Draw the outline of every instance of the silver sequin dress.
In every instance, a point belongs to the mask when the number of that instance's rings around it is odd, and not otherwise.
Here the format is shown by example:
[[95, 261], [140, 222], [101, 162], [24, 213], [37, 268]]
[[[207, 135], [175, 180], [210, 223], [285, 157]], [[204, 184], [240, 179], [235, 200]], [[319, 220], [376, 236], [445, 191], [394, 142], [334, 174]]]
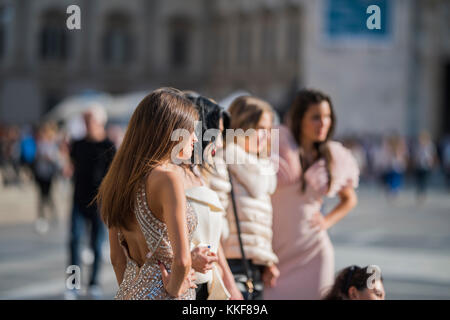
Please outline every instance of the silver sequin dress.
[[[172, 248], [169, 240], [167, 227], [165, 223], [155, 217], [149, 209], [146, 198], [145, 188], [145, 184], [142, 182], [137, 195], [135, 213], [138, 223], [145, 237], [149, 251], [146, 257], [145, 263], [140, 267], [135, 261], [130, 258], [125, 239], [121, 233], [118, 233], [119, 241], [127, 257], [127, 264], [123, 280], [115, 297], [116, 300], [168, 300], [175, 299], [168, 294], [163, 285], [160, 269], [157, 263], [158, 260], [162, 262], [170, 273], [173, 256]], [[187, 200], [187, 205], [186, 212], [189, 240], [192, 240], [192, 235], [197, 226], [197, 216]], [[186, 293], [176, 299], [182, 300], [195, 300], [195, 289], [189, 289]]]

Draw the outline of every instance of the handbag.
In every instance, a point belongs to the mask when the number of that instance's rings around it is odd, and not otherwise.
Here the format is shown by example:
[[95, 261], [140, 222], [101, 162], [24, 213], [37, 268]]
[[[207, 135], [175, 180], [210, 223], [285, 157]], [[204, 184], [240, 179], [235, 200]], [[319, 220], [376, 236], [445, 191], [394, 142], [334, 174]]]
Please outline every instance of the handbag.
[[254, 284], [252, 271], [246, 258], [243, 246], [239, 221], [233, 185], [232, 176], [227, 166], [228, 175], [230, 182], [231, 187], [230, 192], [232, 204], [233, 211], [235, 219], [238, 236], [240, 250], [241, 252], [242, 262], [244, 267], [245, 277], [235, 277], [235, 281], [243, 283], [246, 289], [247, 296], [247, 300], [251, 300], [254, 290]]

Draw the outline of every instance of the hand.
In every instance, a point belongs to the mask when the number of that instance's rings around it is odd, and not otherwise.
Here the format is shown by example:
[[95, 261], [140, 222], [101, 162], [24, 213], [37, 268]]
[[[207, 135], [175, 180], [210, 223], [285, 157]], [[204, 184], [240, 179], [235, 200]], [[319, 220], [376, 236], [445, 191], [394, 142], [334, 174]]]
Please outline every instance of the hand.
[[173, 293], [168, 290], [171, 277], [171, 276], [166, 269], [164, 264], [158, 261], [158, 264], [160, 268], [162, 277], [163, 284], [166, 291], [168, 292], [170, 296], [175, 297], [175, 298], [185, 293], [188, 289], [193, 288], [197, 288], [197, 285], [195, 283], [196, 278], [195, 276], [195, 272], [192, 268], [188, 275], [184, 280], [180, 288], [178, 293]]
[[196, 247], [196, 248], [192, 250], [191, 254], [192, 266], [195, 270], [196, 271], [201, 273], [205, 273], [212, 269], [214, 264], [214, 262], [218, 262], [218, 256], [207, 247]]
[[265, 268], [263, 272], [262, 280], [263, 280], [265, 286], [271, 288], [275, 286], [276, 284], [277, 279], [280, 275], [280, 272], [276, 265], [275, 264]]
[[312, 228], [318, 228], [318, 231], [327, 230], [329, 227], [327, 220], [321, 213], [322, 212], [316, 212], [310, 220], [309, 220], [311, 229]]

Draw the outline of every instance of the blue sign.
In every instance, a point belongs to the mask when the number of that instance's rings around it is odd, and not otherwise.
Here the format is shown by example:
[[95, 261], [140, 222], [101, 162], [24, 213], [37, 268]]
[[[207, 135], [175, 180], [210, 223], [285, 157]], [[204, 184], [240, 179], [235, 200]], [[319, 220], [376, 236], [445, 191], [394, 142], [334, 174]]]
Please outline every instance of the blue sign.
[[[390, 0], [326, 0], [325, 31], [329, 38], [350, 38], [354, 37], [361, 38], [385, 38], [389, 36], [390, 30], [389, 20]], [[367, 8], [373, 5], [378, 6], [379, 10], [379, 22], [380, 29], [370, 29], [367, 25], [367, 20], [371, 17], [374, 12], [367, 13]]]

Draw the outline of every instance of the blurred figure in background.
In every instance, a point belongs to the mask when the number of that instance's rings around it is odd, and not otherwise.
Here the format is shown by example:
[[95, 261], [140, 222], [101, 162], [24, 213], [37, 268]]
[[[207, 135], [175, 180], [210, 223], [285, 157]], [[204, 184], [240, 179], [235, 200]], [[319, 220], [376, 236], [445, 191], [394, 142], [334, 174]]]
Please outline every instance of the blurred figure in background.
[[20, 153], [21, 165], [26, 169], [26, 173], [31, 179], [33, 175], [33, 164], [35, 160], [37, 147], [36, 142], [34, 135], [33, 128], [30, 126], [25, 126], [22, 131], [22, 136], [20, 144]]
[[368, 170], [368, 161], [367, 152], [363, 144], [356, 138], [352, 138], [354, 139], [348, 139], [345, 141], [343, 141], [343, 145], [348, 148], [351, 152], [357, 163], [360, 170], [360, 182], [362, 182], [362, 180], [368, 180], [369, 173]]
[[6, 129], [1, 123], [0, 126], [0, 186], [1, 188], [4, 184], [4, 175], [5, 157], [5, 150], [4, 146], [6, 139]]
[[441, 153], [441, 159], [442, 169], [444, 173], [446, 178], [447, 187], [450, 191], [450, 134], [447, 134], [442, 140], [440, 145]]
[[378, 153], [378, 162], [382, 172], [382, 178], [389, 198], [396, 197], [403, 185], [404, 175], [407, 167], [408, 159], [408, 149], [405, 141], [400, 135], [392, 135], [384, 139], [381, 148]]
[[435, 165], [437, 158], [437, 153], [436, 148], [434, 144], [431, 139], [430, 135], [426, 132], [421, 132], [416, 143], [413, 147], [412, 154], [412, 165], [413, 165], [416, 183], [417, 199], [419, 202], [423, 202], [425, 200], [428, 184], [429, 177], [432, 170]]
[[333, 286], [323, 300], [385, 300], [385, 292], [383, 284], [383, 278], [381, 274], [379, 279], [372, 282], [373, 287], [368, 289], [368, 279], [374, 274], [369, 272], [368, 271], [368, 266], [362, 268], [358, 266], [350, 266], [340, 271], [337, 276]]
[[33, 166], [33, 173], [39, 190], [38, 211], [38, 216], [35, 224], [35, 228], [38, 233], [42, 234], [47, 232], [49, 227], [48, 221], [45, 214], [45, 208], [47, 207], [50, 211], [50, 216], [53, 221], [57, 223], [57, 214], [54, 202], [51, 196], [51, 189], [54, 178], [60, 169], [61, 167], [61, 159], [59, 155], [59, 150], [56, 139], [57, 130], [54, 125], [50, 123], [46, 123], [39, 128], [36, 145], [36, 153]]
[[[114, 143], [107, 138], [105, 128], [107, 120], [106, 112], [102, 106], [98, 105], [92, 105], [84, 114], [84, 119], [86, 127], [86, 137], [73, 143], [70, 149], [70, 154], [73, 164], [74, 195], [70, 229], [70, 265], [78, 265], [81, 269], [80, 252], [80, 246], [84, 228], [88, 225], [90, 228], [90, 246], [94, 255], [94, 260], [90, 276], [88, 293], [94, 298], [98, 298], [102, 296], [98, 281], [98, 276], [101, 264], [101, 250], [105, 235], [105, 227], [102, 221], [96, 204], [92, 202], [113, 158], [115, 151]], [[66, 293], [66, 299], [73, 299], [77, 298], [78, 294], [76, 290], [68, 290]]]
[[15, 185], [20, 185], [20, 131], [18, 127], [14, 126], [6, 126], [3, 130], [1, 146], [2, 164], [2, 174], [3, 182], [4, 186]]

